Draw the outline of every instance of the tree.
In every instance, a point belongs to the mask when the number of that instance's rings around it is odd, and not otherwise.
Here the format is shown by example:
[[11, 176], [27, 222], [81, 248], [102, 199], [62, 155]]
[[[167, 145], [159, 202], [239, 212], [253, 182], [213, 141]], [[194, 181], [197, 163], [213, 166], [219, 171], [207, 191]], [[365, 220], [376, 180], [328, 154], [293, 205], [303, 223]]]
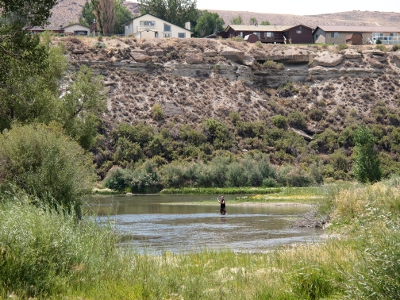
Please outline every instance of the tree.
[[115, 0], [92, 0], [93, 13], [96, 19], [98, 25], [100, 29], [100, 31], [102, 31], [104, 35], [110, 35], [114, 33], [115, 19]]
[[231, 20], [231, 24], [234, 25], [241, 25], [243, 24], [243, 20], [241, 16], [239, 14], [237, 17]]
[[59, 1], [57, 0], [0, 0], [0, 9], [2, 17], [6, 18], [13, 23], [22, 25], [21, 28], [26, 25], [33, 25], [40, 26], [47, 23], [47, 21], [51, 15], [51, 10], [54, 5]]
[[105, 109], [105, 92], [103, 87], [102, 78], [98, 76], [94, 76], [93, 70], [85, 66], [82, 66], [79, 72], [72, 75], [72, 85], [67, 87], [63, 97], [61, 98], [62, 104], [58, 120], [67, 134], [78, 142], [85, 149], [89, 150], [94, 143], [97, 135], [97, 129], [101, 122], [100, 118]]
[[157, 17], [179, 26], [184, 27], [186, 22], [195, 23], [199, 16], [199, 12], [196, 7], [197, 7], [196, 0], [139, 0], [140, 9], [142, 14], [149, 13]]
[[253, 18], [250, 18], [250, 20], [249, 24], [252, 25], [257, 25], [258, 23], [257, 19], [255, 17], [251, 17]]
[[70, 211], [80, 214], [82, 197], [91, 189], [96, 178], [91, 156], [85, 152], [77, 143], [65, 136], [58, 126], [53, 124], [52, 126], [36, 125], [16, 126], [7, 132], [0, 135], [0, 185], [11, 193], [14, 191], [8, 187], [15, 186], [27, 193], [36, 197], [43, 202], [53, 205], [57, 208], [61, 207], [66, 208]]
[[353, 171], [355, 176], [357, 180], [363, 183], [369, 182], [372, 183], [380, 180], [382, 176], [382, 172], [380, 166], [377, 154], [374, 149], [375, 138], [372, 133], [365, 125], [361, 125], [355, 132], [354, 137], [355, 146], [354, 151], [354, 162]]
[[[124, 28], [123, 24], [132, 18], [132, 14], [123, 4], [123, 0], [114, 0], [115, 6], [114, 11], [115, 17], [114, 15], [115, 22], [113, 32], [115, 34], [124, 34]], [[99, 5], [99, 0], [92, 0], [91, 2], [86, 2], [82, 9], [82, 16], [79, 20], [79, 23], [86, 26], [90, 26], [97, 16], [101, 17], [102, 12], [99, 11], [94, 14], [95, 9], [94, 5]], [[98, 22], [101, 30], [103, 29], [103, 24], [100, 19]]]
[[79, 23], [82, 25], [86, 26], [90, 26], [93, 22], [95, 19], [95, 15], [94, 17], [92, 2], [87, 1], [83, 7], [82, 10], [82, 17], [79, 18]]
[[217, 13], [212, 13], [207, 11], [203, 11], [205, 12], [202, 12], [200, 17], [197, 21], [197, 23], [195, 29], [194, 29], [196, 36], [203, 37], [223, 30], [224, 21], [223, 20]]
[[270, 25], [270, 22], [266, 20], [264, 21], [263, 22], [262, 20], [261, 25]]
[[56, 116], [60, 102], [57, 97], [58, 95], [58, 86], [63, 74], [67, 67], [67, 62], [62, 47], [50, 47], [50, 38], [47, 34], [43, 35], [41, 43], [38, 36], [27, 34], [22, 30], [15, 28], [12, 32], [12, 37], [7, 36], [3, 42], [10, 51], [1, 53], [0, 66], [1, 70], [0, 75], [0, 131], [11, 127], [11, 123], [16, 121], [21, 123], [42, 122], [48, 122]]
[[115, 0], [115, 22], [114, 33], [117, 34], [123, 34], [125, 30], [124, 25], [125, 23], [131, 19], [132, 19], [132, 14], [123, 4], [123, 0]]

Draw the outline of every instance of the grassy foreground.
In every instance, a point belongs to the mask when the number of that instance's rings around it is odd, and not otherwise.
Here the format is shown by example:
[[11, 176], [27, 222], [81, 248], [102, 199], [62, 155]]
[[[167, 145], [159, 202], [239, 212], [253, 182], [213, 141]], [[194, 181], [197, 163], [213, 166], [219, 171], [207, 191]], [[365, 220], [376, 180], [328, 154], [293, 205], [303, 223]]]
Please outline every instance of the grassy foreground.
[[321, 207], [331, 215], [330, 234], [341, 238], [332, 238], [321, 244], [312, 244], [276, 250], [266, 253], [234, 253], [228, 250], [212, 251], [206, 249], [190, 254], [175, 254], [166, 252], [159, 256], [136, 253], [134, 249], [121, 249], [116, 246], [117, 238], [113, 233], [112, 226], [99, 228], [90, 217], [78, 223], [73, 218], [56, 214], [52, 211], [34, 207], [22, 199], [13, 199], [0, 206], [0, 295], [3, 299], [11, 296], [20, 299], [35, 297], [39, 299], [339, 299], [396, 299], [400, 293], [400, 265], [398, 261], [400, 254], [400, 179], [393, 180], [369, 186], [356, 186], [338, 190], [320, 199]]

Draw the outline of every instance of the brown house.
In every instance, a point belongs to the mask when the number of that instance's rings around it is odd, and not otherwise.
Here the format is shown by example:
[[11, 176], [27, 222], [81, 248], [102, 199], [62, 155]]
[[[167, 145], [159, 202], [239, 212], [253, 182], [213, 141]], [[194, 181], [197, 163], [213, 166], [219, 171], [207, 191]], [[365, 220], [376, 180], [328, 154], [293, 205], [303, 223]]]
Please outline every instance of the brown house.
[[243, 37], [254, 34], [258, 36], [259, 40], [263, 43], [293, 43], [298, 44], [305, 43], [305, 44], [313, 42], [312, 33], [312, 28], [304, 25], [289, 26], [267, 25], [228, 25], [224, 31], [218, 33], [217, 35], [223, 38], [230, 38], [239, 36]]

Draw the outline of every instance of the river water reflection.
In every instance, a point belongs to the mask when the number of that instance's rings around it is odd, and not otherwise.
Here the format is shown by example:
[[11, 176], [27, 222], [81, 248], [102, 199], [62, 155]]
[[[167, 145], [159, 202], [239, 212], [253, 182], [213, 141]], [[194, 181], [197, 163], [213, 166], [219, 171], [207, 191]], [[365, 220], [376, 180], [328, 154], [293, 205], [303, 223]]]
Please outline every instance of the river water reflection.
[[[223, 216], [219, 215], [219, 205], [214, 195], [135, 195], [133, 196], [94, 196], [89, 201], [90, 207], [96, 212], [100, 223], [104, 223], [111, 219], [116, 225], [116, 229], [123, 237], [123, 243], [131, 243], [140, 251], [159, 253], [163, 251], [177, 252], [194, 251], [201, 249], [230, 249], [234, 251], [261, 252], [284, 245], [317, 241], [323, 230], [293, 227], [293, 222], [303, 214], [310, 210], [310, 207], [298, 206], [250, 206], [230, 205], [229, 199], [234, 199], [237, 195], [229, 195], [225, 197], [227, 201], [227, 215]], [[215, 204], [200, 204], [199, 201], [214, 200]]]

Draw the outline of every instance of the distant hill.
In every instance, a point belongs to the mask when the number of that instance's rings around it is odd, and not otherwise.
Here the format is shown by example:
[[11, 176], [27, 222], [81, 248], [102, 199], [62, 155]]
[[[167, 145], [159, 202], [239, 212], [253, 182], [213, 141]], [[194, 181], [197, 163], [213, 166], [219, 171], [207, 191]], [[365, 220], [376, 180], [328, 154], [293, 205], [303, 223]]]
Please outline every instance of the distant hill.
[[[353, 11], [329, 14], [311, 15], [306, 15], [274, 14], [255, 12], [241, 11], [209, 10], [211, 12], [216, 12], [225, 20], [225, 25], [229, 25], [231, 20], [239, 15], [241, 16], [247, 25], [251, 17], [255, 17], [259, 22], [267, 20], [272, 24], [277, 25], [291, 25], [302, 24], [311, 27], [315, 27], [319, 25], [345, 25], [372, 26], [400, 26], [400, 13], [389, 12]], [[58, 4], [53, 8], [50, 22], [52, 26], [56, 26], [65, 25], [78, 22], [79, 18], [81, 14], [82, 8], [87, 0], [59, 0]], [[139, 14], [139, 8], [138, 3], [132, 2], [124, 1], [124, 5], [134, 14]]]
[[242, 11], [208, 10], [211, 12], [216, 12], [224, 19], [225, 25], [229, 25], [231, 20], [239, 15], [241, 16], [245, 24], [249, 24], [250, 18], [256, 18], [260, 24], [263, 21], [268, 20], [273, 25], [293, 25], [302, 24], [313, 28], [319, 25], [340, 25], [344, 26], [348, 25], [359, 26], [400, 26], [400, 13], [388, 12], [354, 11], [335, 13], [330, 14], [308, 15], [274, 14]]

